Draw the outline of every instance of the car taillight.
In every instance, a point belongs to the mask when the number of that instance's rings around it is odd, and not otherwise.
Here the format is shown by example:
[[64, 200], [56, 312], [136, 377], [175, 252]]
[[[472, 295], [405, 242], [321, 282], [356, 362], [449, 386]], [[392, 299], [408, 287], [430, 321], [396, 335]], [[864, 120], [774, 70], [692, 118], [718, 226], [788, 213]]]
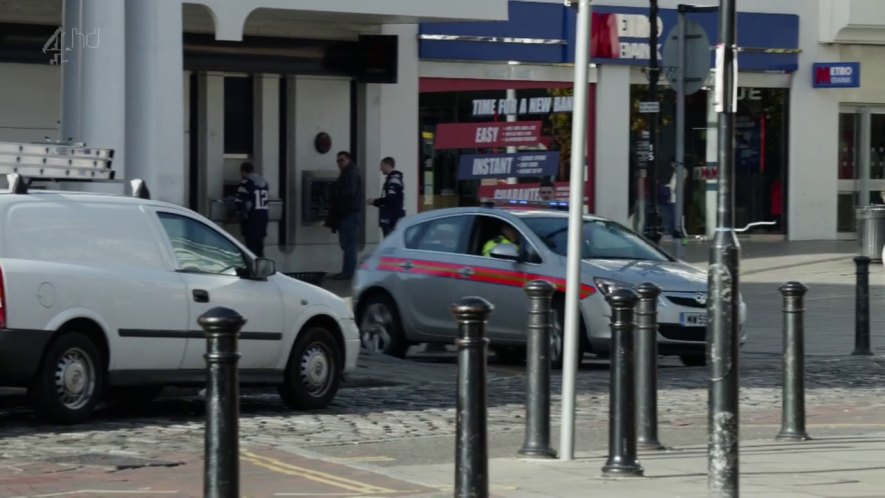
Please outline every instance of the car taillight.
[[7, 315], [5, 297], [5, 280], [3, 274], [2, 268], [0, 268], [0, 329], [5, 329], [7, 325]]

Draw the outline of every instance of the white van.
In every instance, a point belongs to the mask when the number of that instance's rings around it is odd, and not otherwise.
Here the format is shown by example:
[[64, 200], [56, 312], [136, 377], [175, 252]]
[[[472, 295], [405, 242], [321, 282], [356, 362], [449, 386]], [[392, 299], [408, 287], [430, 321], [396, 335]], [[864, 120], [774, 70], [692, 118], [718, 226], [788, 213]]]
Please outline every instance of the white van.
[[153, 398], [166, 385], [205, 386], [206, 338], [196, 319], [212, 307], [229, 307], [247, 318], [238, 338], [240, 384], [278, 385], [282, 401], [295, 408], [320, 408], [329, 404], [337, 393], [341, 375], [355, 367], [359, 349], [358, 331], [351, 310], [341, 298], [327, 291], [276, 272], [272, 260], [255, 257], [237, 241], [206, 218], [176, 205], [137, 197], [28, 189], [15, 177], [8, 193], [0, 193], [0, 385], [27, 387], [38, 414], [52, 421], [69, 423], [87, 420], [104, 393], [132, 400]]

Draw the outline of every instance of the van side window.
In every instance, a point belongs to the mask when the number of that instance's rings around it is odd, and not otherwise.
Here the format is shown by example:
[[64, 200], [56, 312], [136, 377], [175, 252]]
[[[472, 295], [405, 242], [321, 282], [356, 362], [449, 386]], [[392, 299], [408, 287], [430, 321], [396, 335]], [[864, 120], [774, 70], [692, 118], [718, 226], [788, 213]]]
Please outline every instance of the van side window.
[[158, 214], [162, 225], [170, 241], [179, 266], [182, 271], [231, 275], [236, 275], [236, 270], [247, 267], [245, 259], [241, 250], [229, 240], [212, 228], [197, 221], [183, 216], [162, 212]]

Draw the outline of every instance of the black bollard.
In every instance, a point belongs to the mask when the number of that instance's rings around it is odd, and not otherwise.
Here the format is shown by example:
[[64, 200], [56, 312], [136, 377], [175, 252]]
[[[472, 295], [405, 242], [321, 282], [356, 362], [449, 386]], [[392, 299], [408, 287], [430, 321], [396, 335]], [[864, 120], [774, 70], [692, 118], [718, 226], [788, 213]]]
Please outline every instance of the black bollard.
[[550, 386], [551, 374], [550, 355], [552, 319], [552, 297], [556, 287], [552, 284], [542, 280], [533, 280], [524, 287], [529, 299], [527, 355], [527, 386], [526, 425], [524, 445], [517, 453], [536, 458], [555, 458], [556, 454], [550, 445]]
[[198, 318], [199, 325], [204, 329], [207, 340], [207, 352], [204, 356], [207, 366], [206, 410], [204, 481], [204, 496], [208, 498], [235, 498], [239, 496], [239, 459], [238, 436], [239, 392], [237, 363], [240, 355], [237, 351], [237, 343], [240, 328], [246, 323], [246, 319], [240, 314], [228, 308], [218, 307], [209, 310]]
[[635, 359], [636, 371], [637, 436], [637, 443], [640, 448], [654, 450], [665, 449], [658, 439], [657, 404], [657, 317], [656, 304], [661, 291], [656, 285], [646, 282], [635, 288], [639, 298], [636, 314], [636, 329], [637, 343]]
[[474, 297], [467, 297], [451, 305], [451, 311], [459, 325], [459, 335], [456, 341], [458, 352], [458, 376], [456, 418], [456, 434], [455, 498], [481, 498], [488, 497], [488, 471], [486, 411], [487, 396], [486, 391], [486, 361], [488, 340], [485, 336], [485, 326], [488, 316], [493, 310], [493, 306], [482, 298]]
[[775, 439], [800, 441], [810, 439], [805, 428], [804, 376], [804, 329], [803, 316], [804, 312], [803, 297], [807, 291], [807, 287], [798, 282], [789, 282], [780, 287], [784, 302], [784, 371], [782, 427]]
[[617, 288], [606, 297], [612, 309], [611, 322], [612, 347], [611, 358], [610, 407], [609, 422], [609, 453], [607, 461], [602, 469], [603, 475], [622, 476], [642, 476], [643, 470], [637, 460], [636, 442], [634, 374], [633, 365], [634, 356], [633, 339], [633, 309], [638, 299], [637, 294], [630, 289]]
[[855, 331], [855, 348], [852, 355], [871, 355], [873, 354], [870, 348], [869, 307], [869, 272], [870, 258], [865, 256], [858, 256], [853, 258], [856, 265], [856, 298]]

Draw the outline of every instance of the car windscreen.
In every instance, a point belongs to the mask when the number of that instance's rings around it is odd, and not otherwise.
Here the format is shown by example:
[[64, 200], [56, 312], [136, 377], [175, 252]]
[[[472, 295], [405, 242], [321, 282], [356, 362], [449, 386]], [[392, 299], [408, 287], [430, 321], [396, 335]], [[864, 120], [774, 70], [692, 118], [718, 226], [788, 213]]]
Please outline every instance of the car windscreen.
[[[603, 220], [585, 220], [583, 226], [582, 249], [582, 259], [627, 259], [661, 261], [669, 261], [668, 257], [663, 253], [634, 233], [614, 222]], [[527, 217], [522, 220], [552, 251], [563, 256], [567, 256], [568, 219], [561, 217]]]

